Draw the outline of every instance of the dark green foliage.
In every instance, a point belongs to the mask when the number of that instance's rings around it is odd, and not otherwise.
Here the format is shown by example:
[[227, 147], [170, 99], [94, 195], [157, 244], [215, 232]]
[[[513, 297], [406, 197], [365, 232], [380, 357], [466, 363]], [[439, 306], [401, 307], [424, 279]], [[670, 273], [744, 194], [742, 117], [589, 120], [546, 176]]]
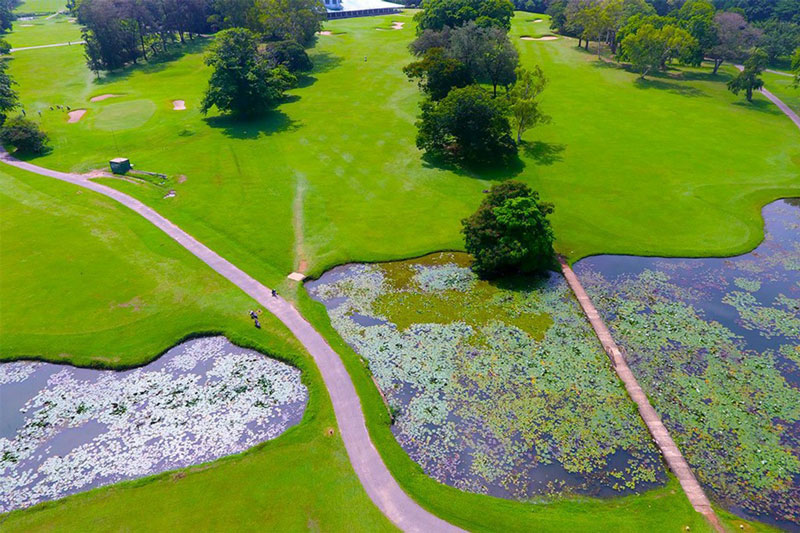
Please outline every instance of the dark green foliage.
[[6, 54], [10, 53], [12, 47], [11, 46], [8, 42], [8, 41], [4, 39], [0, 39], [0, 54]]
[[800, 46], [794, 52], [791, 59], [791, 68], [794, 75], [794, 86], [796, 87], [800, 86]]
[[553, 205], [539, 201], [539, 195], [523, 183], [512, 180], [493, 186], [475, 213], [462, 221], [466, 250], [474, 257], [473, 270], [483, 278], [491, 278], [510, 273], [542, 273], [555, 265], [553, 245], [554, 235], [547, 216], [553, 212]]
[[415, 56], [423, 56], [425, 52], [431, 48], [440, 48], [447, 49], [450, 45], [450, 40], [451, 28], [447, 26], [439, 30], [425, 29], [408, 47]]
[[472, 164], [505, 164], [516, 152], [516, 146], [511, 137], [508, 116], [508, 103], [503, 99], [495, 99], [486, 91], [477, 86], [473, 85], [463, 88], [454, 89], [441, 101], [426, 101], [421, 105], [422, 113], [417, 123], [418, 133], [416, 141], [417, 147], [435, 156], [450, 158]]
[[447, 26], [453, 28], [460, 26], [472, 20], [481, 26], [498, 26], [508, 30], [513, 16], [514, 6], [510, 0], [424, 0], [421, 5], [422, 10], [415, 15], [418, 34], [427, 29], [439, 30]]
[[282, 40], [284, 41], [267, 42], [265, 49], [266, 53], [272, 62], [277, 65], [283, 65], [291, 72], [303, 72], [310, 71], [314, 66], [305, 50], [297, 41], [291, 40]]
[[214, 68], [201, 107], [202, 113], [207, 113], [211, 107], [215, 106], [222, 112], [230, 112], [237, 115], [257, 115], [273, 107], [283, 98], [284, 92], [296, 83], [296, 79], [283, 65], [273, 66], [266, 55], [259, 52], [254, 33], [242, 28], [230, 28], [219, 33], [204, 62]]
[[15, 147], [19, 153], [41, 153], [45, 151], [48, 138], [46, 134], [40, 130], [38, 124], [21, 116], [15, 116], [5, 122], [0, 130], [0, 141], [5, 145], [10, 145]]
[[474, 81], [469, 71], [463, 63], [456, 59], [448, 56], [445, 50], [441, 48], [429, 48], [423, 58], [404, 67], [403, 72], [411, 79], [417, 79], [420, 89], [424, 92], [433, 100], [439, 100], [447, 96], [451, 89], [468, 86]]
[[12, 89], [12, 85], [16, 83], [7, 72], [8, 64], [6, 60], [0, 60], [0, 126], [3, 125], [9, 112], [18, 107], [18, 94]]
[[315, 37], [315, 33], [321, 30], [323, 21], [326, 20], [326, 10], [321, 0], [255, 0], [254, 15], [255, 25], [250, 27], [254, 32], [262, 34], [267, 40], [293, 40], [305, 46], [312, 44]]
[[754, 90], [762, 89], [764, 83], [760, 76], [766, 67], [767, 59], [767, 55], [763, 50], [755, 49], [744, 63], [744, 68], [739, 75], [728, 82], [728, 87], [733, 93], [738, 95], [740, 91], [745, 91], [747, 102], [752, 101], [752, 95]]
[[769, 62], [773, 62], [780, 57], [790, 56], [794, 49], [800, 45], [800, 23], [797, 24], [783, 21], [771, 20], [758, 26], [763, 33], [759, 40], [759, 48], [763, 49], [767, 54]]
[[0, 33], [4, 33], [11, 30], [13, 22], [16, 18], [13, 12], [15, 8], [21, 4], [21, 0], [0, 0]]

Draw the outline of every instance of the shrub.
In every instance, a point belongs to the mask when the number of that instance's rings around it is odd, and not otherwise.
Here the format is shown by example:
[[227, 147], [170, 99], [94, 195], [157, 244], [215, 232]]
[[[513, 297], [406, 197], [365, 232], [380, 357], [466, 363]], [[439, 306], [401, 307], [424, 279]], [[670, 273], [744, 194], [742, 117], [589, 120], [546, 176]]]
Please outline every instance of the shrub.
[[18, 152], [27, 153], [42, 153], [47, 149], [48, 136], [40, 129], [38, 124], [21, 116], [17, 116], [7, 120], [0, 130], [0, 141], [5, 145], [10, 145], [15, 147]]

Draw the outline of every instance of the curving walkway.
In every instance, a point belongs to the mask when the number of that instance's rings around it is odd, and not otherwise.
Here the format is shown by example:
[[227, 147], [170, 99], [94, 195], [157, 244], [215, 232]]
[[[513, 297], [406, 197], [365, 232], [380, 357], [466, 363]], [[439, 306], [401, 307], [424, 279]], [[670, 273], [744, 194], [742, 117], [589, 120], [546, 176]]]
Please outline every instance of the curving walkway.
[[453, 532], [460, 530], [423, 509], [402, 490], [386, 467], [368, 435], [359, 398], [352, 382], [339, 356], [291, 304], [279, 297], [271, 297], [271, 290], [216, 253], [148, 206], [126, 194], [78, 175], [59, 172], [14, 159], [0, 147], [0, 162], [45, 176], [61, 180], [96, 192], [121, 203], [146, 219], [221, 275], [237, 286], [267, 309], [283, 322], [312, 356], [321, 373], [332, 402], [338, 426], [351, 463], [368, 495], [379, 509], [398, 527], [404, 531], [425, 533], [442, 531]]
[[[780, 99], [768, 90], [763, 87], [760, 91], [763, 95], [771, 101], [800, 129], [800, 116], [796, 113]], [[744, 69], [743, 65], [736, 64], [735, 66], [740, 72]], [[769, 71], [778, 74], [786, 74], [776, 71]]]
[[650, 402], [638, 383], [610, 332], [575, 274], [564, 259], [560, 258], [561, 268], [567, 282], [573, 291], [597, 336], [610, 359], [615, 370], [631, 398], [637, 406], [641, 416], [662, 454], [670, 469], [676, 476], [695, 511], [702, 514], [719, 533], [726, 533], [702, 488]]
[[12, 48], [10, 49], [10, 53], [21, 51], [39, 49], [58, 47], [76, 45], [80, 45], [86, 42], [80, 39], [79, 41], [60, 43], [41, 45], [24, 47]]

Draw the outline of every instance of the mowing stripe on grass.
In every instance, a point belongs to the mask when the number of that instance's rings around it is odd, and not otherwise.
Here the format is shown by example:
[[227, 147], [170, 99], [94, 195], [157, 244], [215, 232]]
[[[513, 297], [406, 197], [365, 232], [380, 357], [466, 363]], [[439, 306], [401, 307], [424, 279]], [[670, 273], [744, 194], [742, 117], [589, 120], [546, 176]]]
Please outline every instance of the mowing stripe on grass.
[[612, 363], [614, 369], [626, 388], [631, 398], [636, 404], [642, 418], [670, 468], [678, 479], [691, 504], [697, 512], [702, 514], [719, 533], [725, 532], [708, 499], [685, 459], [663, 424], [658, 414], [652, 406], [629, 367], [611, 334], [577, 277], [564, 259], [559, 258], [564, 276], [579, 302], [585, 314]]
[[455, 532], [461, 530], [423, 509], [402, 490], [388, 470], [368, 434], [360, 401], [351, 379], [338, 355], [324, 339], [292, 305], [280, 297], [272, 297], [270, 289], [204, 245], [156, 211], [130, 196], [109, 187], [90, 181], [87, 177], [55, 171], [14, 159], [4, 150], [0, 149], [0, 162], [35, 173], [68, 182], [104, 195], [126, 206], [149, 221], [221, 275], [229, 280], [271, 312], [288, 327], [312, 356], [321, 373], [332, 402], [337, 422], [351, 463], [365, 490], [373, 502], [396, 526], [405, 531], [425, 533], [442, 531]]

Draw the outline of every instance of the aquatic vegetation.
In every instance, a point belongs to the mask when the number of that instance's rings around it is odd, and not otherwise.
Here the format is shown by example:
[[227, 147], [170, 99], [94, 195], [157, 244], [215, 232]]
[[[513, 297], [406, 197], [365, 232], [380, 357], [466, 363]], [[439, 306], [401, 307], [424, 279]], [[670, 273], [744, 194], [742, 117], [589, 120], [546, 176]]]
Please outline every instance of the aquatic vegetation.
[[404, 262], [338, 267], [307, 287], [312, 297], [325, 303], [334, 327], [366, 362], [397, 415], [393, 431], [399, 443], [429, 476], [464, 490], [527, 500], [541, 494], [572, 492], [606, 496], [649, 487], [666, 479], [661, 460], [646, 430], [562, 277], [553, 273], [548, 279], [507, 281], [501, 286], [478, 280], [468, 267], [469, 259], [465, 254], [442, 253]]
[[798, 233], [800, 229], [800, 209], [781, 201], [764, 208], [767, 234], [765, 242], [750, 254], [728, 259], [669, 259], [601, 256], [580, 261], [575, 270], [619, 343], [625, 348], [632, 369], [702, 483], [720, 503], [778, 525], [796, 528], [800, 523], [800, 281]]
[[223, 336], [190, 341], [177, 347], [146, 367], [124, 372], [87, 370], [35, 362], [0, 363], [0, 423], [0, 513], [101, 485], [213, 460], [248, 448], [260, 442], [274, 438], [301, 419], [308, 394], [297, 369], [257, 353], [233, 346]]

